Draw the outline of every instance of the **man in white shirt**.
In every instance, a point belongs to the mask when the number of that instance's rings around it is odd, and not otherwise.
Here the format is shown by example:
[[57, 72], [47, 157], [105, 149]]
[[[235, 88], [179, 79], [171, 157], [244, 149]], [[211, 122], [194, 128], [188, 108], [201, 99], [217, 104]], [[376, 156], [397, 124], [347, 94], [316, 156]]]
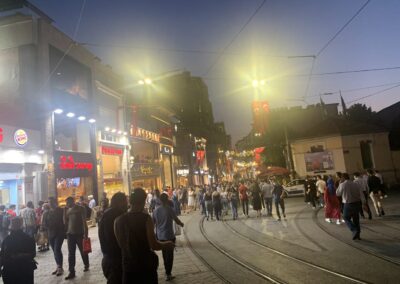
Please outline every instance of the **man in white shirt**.
[[323, 179], [321, 175], [317, 175], [316, 188], [317, 186], [317, 194], [319, 198], [320, 206], [321, 208], [324, 207], [324, 192], [326, 187], [326, 183]]
[[[369, 189], [367, 181], [365, 180], [359, 172], [355, 172], [354, 175], [354, 183], [358, 184], [360, 187], [365, 198], [365, 207], [369, 217], [368, 219], [370, 220], [372, 219], [372, 215], [368, 202]], [[365, 218], [363, 208], [362, 208], [360, 212], [360, 215], [364, 218]]]
[[351, 181], [349, 175], [343, 172], [342, 177], [344, 180], [339, 186], [336, 191], [336, 196], [342, 197], [343, 207], [343, 217], [346, 224], [352, 232], [353, 240], [361, 240], [360, 235], [361, 229], [360, 231], [359, 213], [362, 207], [365, 202], [365, 198], [362, 192], [360, 185]]
[[88, 205], [90, 209], [93, 209], [96, 205], [96, 201], [93, 197], [93, 195], [89, 195], [88, 197], [89, 201], [89, 204]]

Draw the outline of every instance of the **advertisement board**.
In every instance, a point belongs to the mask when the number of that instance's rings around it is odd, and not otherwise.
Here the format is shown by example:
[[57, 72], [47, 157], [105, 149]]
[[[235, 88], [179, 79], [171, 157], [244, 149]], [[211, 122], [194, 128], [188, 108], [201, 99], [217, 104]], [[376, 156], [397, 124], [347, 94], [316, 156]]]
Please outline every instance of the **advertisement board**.
[[329, 170], [333, 170], [334, 168], [334, 163], [333, 156], [332, 152], [328, 151], [323, 151], [325, 152], [307, 153], [306, 153], [304, 157], [305, 157], [306, 170], [308, 172], [312, 172]]

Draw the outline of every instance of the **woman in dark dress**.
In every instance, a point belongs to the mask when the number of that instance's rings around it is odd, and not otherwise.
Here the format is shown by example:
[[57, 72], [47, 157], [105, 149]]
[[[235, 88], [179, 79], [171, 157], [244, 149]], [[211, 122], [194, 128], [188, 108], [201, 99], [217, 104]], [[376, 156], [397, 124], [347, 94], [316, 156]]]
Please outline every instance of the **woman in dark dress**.
[[257, 182], [254, 182], [252, 188], [251, 193], [252, 191], [252, 201], [253, 209], [257, 212], [257, 216], [255, 217], [261, 217], [261, 211], [262, 207], [261, 200], [261, 190]]
[[215, 215], [217, 220], [220, 220], [221, 216], [222, 206], [221, 200], [221, 196], [219, 192], [215, 189], [214, 190], [212, 194], [212, 204], [214, 209]]

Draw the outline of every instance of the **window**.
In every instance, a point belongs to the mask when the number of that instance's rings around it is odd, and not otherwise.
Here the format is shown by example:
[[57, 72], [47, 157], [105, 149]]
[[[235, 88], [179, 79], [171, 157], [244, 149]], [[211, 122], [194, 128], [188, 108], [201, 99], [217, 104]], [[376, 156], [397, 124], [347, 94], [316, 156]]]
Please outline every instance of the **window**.
[[374, 168], [373, 154], [372, 151], [372, 142], [370, 141], [360, 141], [360, 146], [362, 161], [364, 170], [365, 169]]

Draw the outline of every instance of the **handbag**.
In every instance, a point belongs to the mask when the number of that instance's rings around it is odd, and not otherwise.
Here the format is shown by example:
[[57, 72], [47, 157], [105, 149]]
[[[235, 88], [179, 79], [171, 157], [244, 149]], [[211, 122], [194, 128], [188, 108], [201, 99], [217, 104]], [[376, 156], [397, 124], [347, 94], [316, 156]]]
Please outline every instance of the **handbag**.
[[48, 239], [47, 232], [45, 231], [39, 231], [37, 235], [36, 236], [36, 242], [38, 246], [41, 246], [46, 244], [47, 242], [48, 244]]
[[83, 252], [83, 253], [87, 254], [92, 252], [91, 243], [91, 239], [89, 238], [84, 238], [82, 242]]

